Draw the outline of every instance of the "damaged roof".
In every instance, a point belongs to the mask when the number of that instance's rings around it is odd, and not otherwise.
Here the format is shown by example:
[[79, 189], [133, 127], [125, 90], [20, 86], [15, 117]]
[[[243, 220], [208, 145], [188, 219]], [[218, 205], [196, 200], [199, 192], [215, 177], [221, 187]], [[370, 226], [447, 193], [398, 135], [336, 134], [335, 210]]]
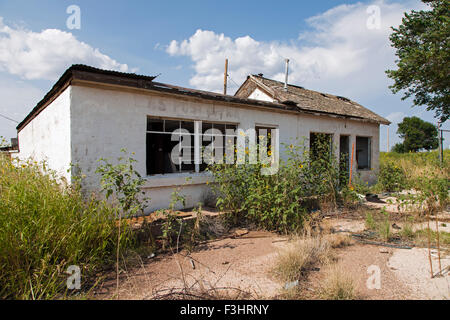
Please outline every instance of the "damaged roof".
[[[349, 104], [359, 106], [361, 110], [360, 112], [351, 112], [352, 108], [347, 106], [347, 109], [340, 107], [335, 110], [329, 106], [330, 102], [324, 106], [309, 107], [316, 104], [310, 103], [309, 104], [297, 102], [293, 103], [290, 99], [299, 99], [293, 88], [300, 88], [293, 86], [289, 86], [290, 88], [283, 98], [278, 94], [274, 94], [276, 86], [270, 89], [275, 83], [279, 86], [280, 82], [267, 79], [260, 77], [259, 82], [267, 88], [266, 91], [280, 98], [273, 102], [261, 101], [247, 98], [251, 91], [246, 97], [243, 91], [250, 79], [255, 79], [255, 76], [250, 76], [234, 96], [187, 88], [157, 82], [153, 81], [156, 77], [100, 69], [84, 65], [76, 64], [67, 69], [64, 73], [51, 89], [16, 128], [20, 131], [65, 90], [69, 85], [85, 82], [128, 87], [161, 92], [181, 96], [189, 96], [211, 101], [216, 101], [233, 104], [244, 104], [249, 106], [276, 110], [281, 112], [284, 111], [335, 116], [385, 124], [389, 124], [389, 121], [353, 102]], [[308, 101], [314, 100], [317, 104], [317, 99], [305, 98], [301, 99]], [[265, 84], [261, 81], [264, 79]]]
[[256, 88], [260, 89], [276, 102], [284, 104], [297, 106], [302, 111], [307, 111], [354, 117], [368, 120], [369, 121], [387, 125], [391, 122], [357, 103], [347, 98], [326, 93], [309, 90], [299, 86], [293, 85], [288, 85], [286, 91], [284, 88], [284, 83], [263, 77], [262, 75], [250, 75], [247, 79], [241, 86], [235, 94], [236, 97], [247, 98], [251, 95]]

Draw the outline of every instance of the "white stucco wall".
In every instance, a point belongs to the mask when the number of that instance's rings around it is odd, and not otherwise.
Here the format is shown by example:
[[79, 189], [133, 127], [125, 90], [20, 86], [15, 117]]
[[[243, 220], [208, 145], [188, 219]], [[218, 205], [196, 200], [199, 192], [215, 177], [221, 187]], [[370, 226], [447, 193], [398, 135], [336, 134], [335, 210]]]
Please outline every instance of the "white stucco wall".
[[[360, 175], [363, 180], [374, 182], [379, 156], [379, 126], [375, 124], [323, 116], [301, 115], [264, 110], [255, 110], [243, 105], [235, 107], [217, 102], [200, 100], [192, 98], [177, 98], [149, 92], [126, 92], [118, 89], [108, 90], [76, 85], [72, 87], [71, 122], [71, 157], [73, 162], [78, 164], [87, 176], [86, 188], [95, 189], [99, 186], [99, 177], [94, 174], [100, 157], [115, 159], [120, 156], [120, 148], [126, 148], [129, 153], [134, 152], [134, 158], [138, 160], [137, 169], [142, 175], [146, 176], [146, 116], [151, 116], [208, 121], [235, 123], [244, 130], [258, 126], [273, 126], [280, 129], [280, 143], [291, 144], [297, 136], [309, 138], [310, 132], [332, 133], [338, 151], [340, 134], [350, 136], [350, 146], [356, 142], [356, 135], [372, 138], [372, 160], [373, 170], [356, 171], [356, 163], [353, 169], [354, 176]], [[152, 200], [148, 211], [168, 206], [171, 193], [176, 186], [184, 183], [187, 174], [169, 174], [171, 175], [149, 177], [145, 189]], [[183, 187], [183, 192], [187, 197], [187, 206], [194, 206], [205, 198], [208, 193], [206, 181], [211, 178], [204, 173], [190, 175], [194, 178], [188, 185]]]
[[[120, 149], [125, 148], [138, 161], [136, 167], [142, 176], [146, 176], [146, 125], [148, 116], [232, 123], [245, 130], [259, 125], [279, 128], [280, 142], [288, 145], [294, 142], [296, 137], [309, 139], [310, 132], [331, 133], [338, 153], [340, 135], [350, 135], [350, 153], [352, 144], [356, 142], [356, 136], [372, 137], [371, 156], [372, 170], [357, 170], [355, 162], [353, 168], [353, 177], [359, 176], [365, 181], [374, 182], [379, 160], [379, 125], [365, 122], [325, 116], [319, 116], [255, 109], [245, 105], [234, 105], [188, 97], [182, 98], [144, 91], [134, 90], [125, 91], [118, 88], [96, 88], [78, 85], [70, 86], [18, 133], [20, 152], [17, 156], [22, 159], [31, 158], [36, 161], [47, 161], [50, 168], [55, 170], [70, 182], [70, 176], [67, 172], [71, 163], [77, 164], [86, 176], [84, 187], [88, 191], [97, 191], [99, 187], [99, 177], [95, 172], [100, 157], [113, 160], [121, 155]], [[182, 187], [182, 192], [186, 197], [188, 207], [195, 206], [210, 196], [209, 188], [205, 183], [212, 180], [208, 174], [202, 173], [193, 174], [181, 173], [148, 177], [144, 189], [152, 201], [147, 211], [168, 207], [170, 196], [175, 187], [185, 184], [186, 176], [193, 179]]]
[[71, 120], [70, 113], [70, 109], [71, 87], [69, 87], [63, 92], [18, 133], [20, 153], [14, 154], [14, 157], [24, 160], [31, 159], [38, 162], [46, 161], [50, 169], [54, 170], [61, 176], [66, 178], [70, 184], [70, 175], [67, 171], [70, 167], [71, 162], [70, 125]]
[[261, 100], [261, 101], [274, 102], [274, 99], [273, 99], [265, 93], [258, 88], [256, 88], [250, 95], [248, 98], [250, 99]]

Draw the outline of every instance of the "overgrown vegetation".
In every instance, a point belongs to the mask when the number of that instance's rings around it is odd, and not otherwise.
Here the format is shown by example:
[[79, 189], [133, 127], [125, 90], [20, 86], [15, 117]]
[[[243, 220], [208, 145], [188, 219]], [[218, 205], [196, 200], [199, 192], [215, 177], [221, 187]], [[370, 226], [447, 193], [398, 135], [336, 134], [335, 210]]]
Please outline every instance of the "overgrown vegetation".
[[442, 165], [440, 164], [438, 152], [410, 153], [405, 154], [391, 153], [380, 153], [380, 171], [377, 185], [373, 187], [373, 191], [379, 192], [384, 191], [391, 191], [413, 190], [413, 192], [398, 195], [398, 203], [400, 207], [405, 207], [412, 206], [424, 213], [428, 208], [434, 212], [438, 207], [443, 208], [448, 204], [449, 199], [448, 192], [450, 185], [448, 177], [450, 176], [450, 149], [444, 152], [444, 161]]
[[65, 272], [70, 265], [80, 266], [82, 284], [87, 284], [94, 273], [112, 264], [118, 245], [125, 248], [133, 243], [125, 231], [119, 237], [116, 225], [116, 210], [105, 202], [92, 198], [86, 199], [82, 196], [78, 185], [67, 186], [43, 163], [10, 161], [0, 158], [0, 270], [0, 299], [47, 299], [61, 297], [67, 294], [66, 283], [68, 276]]
[[347, 194], [354, 192], [346, 189], [348, 184], [342, 182], [342, 175], [337, 161], [327, 144], [319, 144], [315, 150], [315, 155], [306, 151], [303, 143], [297, 141], [297, 144], [285, 145], [286, 157], [280, 160], [278, 172], [271, 175], [263, 175], [263, 170], [269, 165], [259, 161], [255, 164], [240, 164], [236, 165], [220, 164], [210, 166], [209, 170], [213, 173], [215, 183], [213, 187], [217, 197], [217, 206], [222, 210], [231, 212], [237, 218], [246, 218], [264, 229], [287, 233], [299, 231], [307, 218], [308, 210], [318, 205], [326, 205], [335, 209], [343, 194]]
[[386, 191], [391, 192], [400, 191], [404, 190], [407, 186], [406, 175], [402, 168], [398, 166], [398, 165], [391, 161], [386, 161], [380, 164], [380, 169], [378, 177], [378, 182], [380, 189]]

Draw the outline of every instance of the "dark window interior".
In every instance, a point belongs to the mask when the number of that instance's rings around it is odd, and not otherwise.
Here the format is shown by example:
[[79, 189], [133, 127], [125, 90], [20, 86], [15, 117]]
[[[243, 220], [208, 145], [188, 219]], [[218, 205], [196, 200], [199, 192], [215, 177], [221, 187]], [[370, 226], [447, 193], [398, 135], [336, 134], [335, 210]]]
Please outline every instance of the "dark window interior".
[[340, 148], [339, 153], [340, 157], [339, 160], [340, 166], [340, 170], [343, 172], [349, 172], [349, 168], [350, 164], [349, 163], [350, 158], [349, 153], [349, 148], [350, 138], [349, 136], [341, 135], [340, 138]]
[[357, 168], [362, 170], [366, 169], [370, 169], [371, 165], [371, 154], [370, 150], [371, 146], [371, 139], [367, 137], [356, 137], [356, 154]]
[[[147, 175], [172, 173], [177, 172], [189, 172], [194, 170], [194, 162], [193, 164], [194, 155], [192, 147], [186, 147], [181, 149], [181, 156], [184, 160], [181, 166], [173, 162], [171, 158], [172, 149], [179, 144], [183, 138], [191, 139], [193, 146], [194, 122], [174, 120], [156, 119], [148, 118], [147, 121], [146, 147], [147, 157]], [[185, 129], [190, 133], [182, 134], [174, 134], [173, 132], [178, 129]]]
[[[202, 134], [201, 141], [202, 152], [209, 146], [213, 147], [214, 154], [212, 155], [216, 158], [223, 158], [227, 155], [234, 154], [234, 150], [236, 145], [236, 125], [214, 123], [202, 122]], [[200, 172], [206, 170], [208, 164], [202, 161], [200, 168]]]
[[[195, 125], [194, 121], [182, 120], [175, 120], [151, 118], [147, 118], [146, 149], [146, 159], [147, 175], [164, 174], [180, 172], [195, 172], [195, 165], [194, 161], [195, 157], [194, 143]], [[222, 155], [227, 152], [223, 134], [231, 134], [227, 139], [232, 139], [233, 143], [233, 152], [236, 140], [235, 135], [236, 125], [208, 123], [201, 123], [201, 148], [215, 143], [213, 139], [221, 144]], [[172, 149], [178, 145], [181, 149], [180, 152], [181, 164], [177, 164], [172, 161], [171, 157]], [[199, 167], [200, 171], [204, 171], [208, 165], [202, 162]], [[211, 131], [206, 133], [208, 129], [216, 129], [220, 131], [220, 134], [217, 133], [213, 135]], [[181, 140], [187, 139], [187, 146], [182, 147]], [[203, 135], [207, 135], [210, 137], [209, 141], [203, 141]], [[182, 132], [174, 133], [178, 129]]]

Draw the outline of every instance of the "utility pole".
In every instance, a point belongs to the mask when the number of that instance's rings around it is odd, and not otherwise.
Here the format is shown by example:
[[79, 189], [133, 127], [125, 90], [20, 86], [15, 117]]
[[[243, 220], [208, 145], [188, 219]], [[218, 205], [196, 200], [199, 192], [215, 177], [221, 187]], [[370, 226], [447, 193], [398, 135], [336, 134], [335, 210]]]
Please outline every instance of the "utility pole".
[[389, 124], [387, 127], [387, 151], [388, 153], [390, 149], [389, 136]]
[[442, 122], [438, 121], [437, 130], [438, 128], [438, 133], [439, 151], [439, 159], [441, 166], [443, 163], [443, 152], [442, 137], [443, 139], [441, 128], [441, 123]]
[[224, 80], [224, 95], [228, 94], [227, 93], [227, 84], [228, 68], [228, 59], [225, 59], [225, 63]]

